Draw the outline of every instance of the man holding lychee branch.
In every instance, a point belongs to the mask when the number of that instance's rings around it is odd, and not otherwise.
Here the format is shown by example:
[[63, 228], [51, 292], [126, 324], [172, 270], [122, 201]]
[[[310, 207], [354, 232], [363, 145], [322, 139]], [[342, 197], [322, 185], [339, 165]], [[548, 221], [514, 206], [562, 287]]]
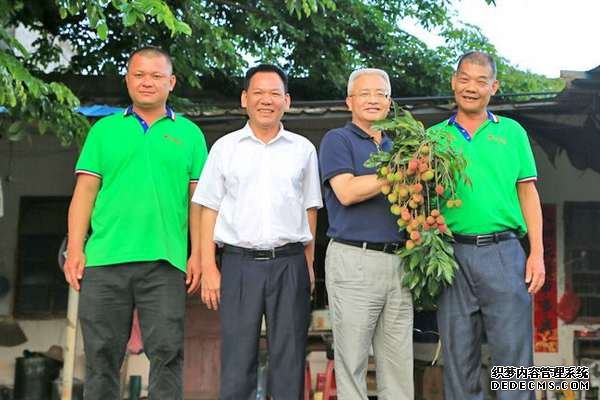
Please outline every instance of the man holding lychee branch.
[[338, 400], [367, 400], [366, 374], [370, 347], [372, 343], [376, 362], [377, 398], [383, 400], [410, 400], [414, 399], [413, 378], [413, 351], [412, 342], [413, 308], [410, 290], [401, 284], [404, 271], [401, 258], [394, 253], [405, 247], [405, 231], [398, 229], [397, 218], [390, 213], [390, 207], [384, 194], [391, 194], [386, 174], [378, 175], [376, 168], [363, 165], [372, 153], [389, 152], [392, 148], [392, 139], [379, 129], [372, 127], [373, 123], [386, 117], [389, 111], [391, 86], [387, 73], [378, 69], [359, 69], [349, 76], [346, 103], [352, 114], [352, 120], [343, 127], [329, 131], [321, 142], [319, 156], [325, 201], [328, 212], [330, 241], [325, 259], [326, 279], [334, 340], [335, 371]]
[[[443, 205], [442, 210], [447, 225], [453, 233], [454, 255], [460, 266], [451, 285], [443, 289], [438, 304], [438, 325], [442, 341], [444, 361], [444, 397], [448, 400], [483, 400], [484, 392], [480, 384], [481, 366], [481, 344], [484, 331], [491, 353], [492, 365], [531, 367], [533, 362], [532, 339], [532, 294], [538, 291], [544, 283], [544, 269], [542, 235], [542, 218], [540, 201], [535, 185], [537, 175], [534, 158], [526, 132], [518, 123], [508, 118], [494, 115], [487, 110], [490, 98], [498, 89], [495, 62], [489, 55], [481, 52], [470, 52], [461, 57], [451, 82], [458, 110], [452, 117], [431, 128], [430, 132], [444, 132], [450, 139], [450, 146], [463, 155], [467, 162], [466, 173], [471, 183], [457, 182], [455, 195], [462, 200], [462, 207], [457, 207], [455, 202]], [[498, 400], [530, 400], [535, 397], [533, 391], [497, 391]], [[518, 239], [527, 233], [531, 252], [526, 255]]]

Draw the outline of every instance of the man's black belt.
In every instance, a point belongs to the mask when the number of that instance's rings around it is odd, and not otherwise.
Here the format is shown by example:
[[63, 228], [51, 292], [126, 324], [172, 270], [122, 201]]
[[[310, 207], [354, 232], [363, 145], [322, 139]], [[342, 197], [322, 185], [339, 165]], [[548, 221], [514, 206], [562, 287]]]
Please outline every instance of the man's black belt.
[[480, 235], [466, 235], [455, 233], [453, 233], [453, 237], [455, 242], [463, 244], [469, 244], [479, 246], [485, 246], [489, 245], [503, 241], [515, 239], [519, 239], [519, 236], [512, 230]]
[[301, 243], [289, 243], [279, 247], [268, 249], [252, 249], [236, 246], [225, 244], [223, 247], [223, 252], [226, 253], [238, 254], [246, 256], [255, 260], [271, 260], [280, 257], [300, 254], [304, 252], [304, 245]]
[[399, 250], [404, 249], [405, 242], [394, 242], [384, 243], [355, 241], [339, 239], [333, 239], [334, 241], [339, 243], [371, 250], [379, 251], [390, 254], [395, 254]]

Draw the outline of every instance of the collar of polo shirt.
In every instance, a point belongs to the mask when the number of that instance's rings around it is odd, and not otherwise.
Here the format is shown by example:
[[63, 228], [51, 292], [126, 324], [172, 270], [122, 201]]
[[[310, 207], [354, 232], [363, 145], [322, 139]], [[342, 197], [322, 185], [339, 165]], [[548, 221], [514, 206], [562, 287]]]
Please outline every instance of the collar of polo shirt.
[[[174, 121], [175, 121], [176, 115], [172, 108], [167, 105], [166, 106], [165, 116], [169, 118]], [[125, 110], [123, 114], [125, 116], [134, 115], [138, 117], [139, 118], [138, 114], [134, 112], [133, 107], [133, 105], [129, 105]]]

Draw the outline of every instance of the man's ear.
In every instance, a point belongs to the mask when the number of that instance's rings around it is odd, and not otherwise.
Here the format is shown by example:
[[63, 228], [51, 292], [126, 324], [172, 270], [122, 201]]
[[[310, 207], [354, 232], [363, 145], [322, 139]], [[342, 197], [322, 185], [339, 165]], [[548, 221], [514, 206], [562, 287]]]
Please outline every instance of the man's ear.
[[171, 75], [170, 78], [170, 92], [172, 92], [175, 86], [176, 82], [176, 77], [175, 75]]
[[500, 86], [500, 82], [498, 80], [494, 80], [494, 81], [491, 86], [491, 95], [495, 95], [498, 90]]
[[285, 102], [286, 106], [285, 107], [285, 111], [288, 111], [290, 109], [291, 103], [291, 98], [288, 92], [287, 94], [286, 92], [285, 97]]
[[352, 104], [351, 97], [349, 96], [347, 97], [346, 98], [346, 102], [347, 108], [350, 110], [348, 111], [352, 111]]
[[240, 98], [241, 103], [241, 107], [243, 108], [247, 108], [247, 94], [246, 90], [243, 90], [241, 94], [241, 100]]

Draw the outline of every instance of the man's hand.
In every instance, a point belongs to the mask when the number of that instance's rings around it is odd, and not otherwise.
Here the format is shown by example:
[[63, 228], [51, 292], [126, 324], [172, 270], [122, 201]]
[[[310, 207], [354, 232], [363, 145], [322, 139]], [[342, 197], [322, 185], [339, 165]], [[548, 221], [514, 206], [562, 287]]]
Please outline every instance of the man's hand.
[[539, 255], [533, 253], [528, 257], [526, 265], [525, 282], [529, 284], [528, 291], [530, 293], [535, 293], [539, 291], [542, 287], [544, 283], [545, 279], [545, 269], [543, 257]]
[[[310, 284], [310, 290], [311, 294], [313, 293], [315, 286], [314, 261], [314, 241], [308, 244], [310, 245], [305, 246], [304, 252], [307, 264], [308, 271]], [[316, 230], [316, 209], [314, 213], [309, 213], [309, 224], [313, 220]]]
[[543, 286], [545, 279], [545, 271], [543, 255], [544, 251], [542, 235], [542, 214], [539, 196], [534, 182], [530, 181], [517, 183], [517, 192], [519, 199], [520, 205], [526, 225], [531, 251], [526, 263], [525, 280], [526, 284], [529, 284], [528, 293], [535, 293]]
[[80, 281], [83, 277], [86, 262], [86, 258], [84, 252], [80, 250], [67, 250], [67, 256], [65, 261], [64, 268], [65, 279], [74, 290], [79, 291], [80, 289]]
[[187, 265], [186, 272], [186, 276], [187, 294], [193, 294], [197, 292], [200, 286], [201, 275], [200, 258], [192, 254], [188, 260]]
[[309, 277], [310, 283], [310, 287], [311, 295], [314, 291], [315, 287], [315, 276], [314, 272], [313, 263], [309, 263], [311, 264], [307, 264], [308, 268]]
[[220, 293], [221, 275], [215, 262], [208, 264], [203, 264], [201, 270], [202, 270], [201, 279], [201, 298], [203, 303], [210, 309], [217, 310], [220, 302]]

